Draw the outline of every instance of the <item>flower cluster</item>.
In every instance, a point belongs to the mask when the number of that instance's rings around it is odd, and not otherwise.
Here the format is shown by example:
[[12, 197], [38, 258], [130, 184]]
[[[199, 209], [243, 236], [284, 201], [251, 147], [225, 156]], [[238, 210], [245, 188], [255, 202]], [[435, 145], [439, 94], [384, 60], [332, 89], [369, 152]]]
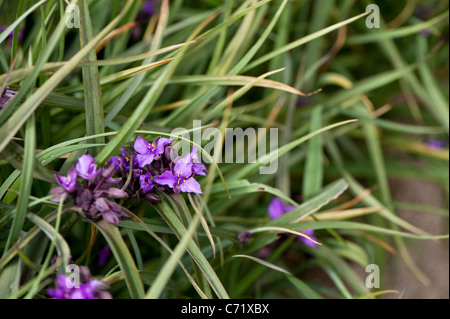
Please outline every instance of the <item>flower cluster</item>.
[[90, 220], [96, 221], [102, 218], [112, 224], [116, 224], [122, 219], [127, 219], [128, 215], [124, 213], [120, 205], [108, 198], [124, 198], [128, 197], [127, 193], [120, 189], [114, 186], [118, 184], [121, 179], [112, 177], [115, 172], [114, 166], [112, 165], [98, 169], [93, 157], [89, 155], [84, 155], [79, 158], [75, 168], [71, 167], [68, 172], [67, 176], [56, 175], [56, 180], [60, 186], [51, 190], [51, 194], [57, 195], [51, 199], [56, 202], [71, 197], [75, 204], [74, 210], [78, 211], [81, 215]]
[[111, 294], [106, 290], [110, 287], [105, 282], [92, 278], [89, 269], [84, 266], [79, 266], [82, 283], [76, 283], [70, 278], [62, 274], [58, 274], [55, 282], [57, 287], [48, 289], [48, 294], [51, 298], [60, 299], [112, 299]]
[[69, 169], [67, 176], [56, 175], [57, 182], [60, 186], [53, 189], [50, 193], [57, 195], [51, 200], [58, 201], [71, 197], [75, 203], [74, 209], [90, 220], [96, 221], [102, 218], [110, 223], [115, 224], [128, 217], [123, 211], [120, 205], [111, 199], [144, 199], [151, 203], [155, 203], [161, 201], [160, 197], [155, 193], [155, 189], [165, 192], [185, 192], [202, 193], [200, 185], [193, 177], [197, 175], [206, 176], [206, 168], [199, 160], [195, 144], [190, 154], [182, 157], [171, 147], [172, 139], [157, 137], [151, 144], [138, 135], [134, 144], [134, 152], [127, 152], [123, 147], [120, 151], [122, 156], [113, 156], [103, 168], [98, 169], [94, 159], [89, 155], [84, 155], [80, 157], [76, 166]]

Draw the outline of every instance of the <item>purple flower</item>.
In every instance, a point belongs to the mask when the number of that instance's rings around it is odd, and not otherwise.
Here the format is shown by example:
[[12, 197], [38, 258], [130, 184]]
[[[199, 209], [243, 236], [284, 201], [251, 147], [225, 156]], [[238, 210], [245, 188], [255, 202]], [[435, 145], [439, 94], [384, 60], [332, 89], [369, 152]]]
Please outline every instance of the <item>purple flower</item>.
[[76, 169], [78, 173], [79, 177], [83, 178], [87, 180], [91, 181], [95, 178], [99, 171], [98, 169], [97, 171], [97, 166], [93, 157], [92, 156], [87, 154], [80, 157], [76, 165]]
[[[296, 237], [305, 244], [311, 247], [316, 247], [319, 245], [305, 237], [300, 236]], [[314, 230], [312, 229], [307, 229], [300, 232], [308, 236], [313, 240], [317, 242], [317, 238], [312, 234], [314, 234]]]
[[[14, 30], [15, 32], [14, 28], [7, 37], [8, 44], [11, 44], [14, 36]], [[23, 28], [21, 25], [19, 28], [18, 37], [18, 41], [21, 41], [23, 38]], [[5, 25], [4, 26], [0, 26], [0, 33], [7, 29], [10, 26]]]
[[[268, 213], [270, 218], [272, 219], [276, 219], [283, 215], [284, 214], [291, 211], [296, 208], [293, 205], [287, 206], [278, 198], [276, 196], [271, 202], [268, 207]], [[311, 241], [305, 237], [301, 236], [296, 237], [301, 241], [307, 245], [312, 247], [316, 247], [317, 245], [316, 243]], [[315, 241], [317, 241], [317, 240], [313, 235], [315, 230], [311, 229], [307, 229], [300, 232], [308, 236]]]
[[147, 173], [142, 175], [139, 177], [140, 184], [140, 188], [143, 192], [145, 194], [153, 190], [154, 186], [153, 183], [150, 178], [152, 177], [151, 173]]
[[204, 164], [200, 163], [197, 152], [197, 148], [195, 144], [194, 143], [192, 150], [190, 154], [191, 162], [193, 163], [192, 167], [192, 171], [194, 175], [197, 175], [206, 176], [207, 169], [206, 168]]
[[112, 297], [110, 293], [106, 291], [109, 288], [107, 284], [102, 281], [96, 279], [92, 279], [88, 268], [81, 266], [79, 271], [85, 274], [84, 283], [78, 283], [66, 276], [62, 274], [58, 274], [55, 281], [56, 287], [48, 289], [48, 294], [51, 298], [60, 299], [111, 299]]
[[[122, 155], [122, 157], [118, 156], [114, 156], [110, 158], [109, 163], [117, 168], [120, 166], [124, 167], [126, 173], [127, 172], [128, 172], [130, 165], [130, 157], [126, 152], [124, 148], [121, 148], [120, 151]], [[136, 167], [136, 163], [134, 160], [135, 158], [133, 157], [133, 166]]]
[[77, 177], [77, 173], [74, 167], [71, 167], [68, 172], [68, 173], [67, 177], [62, 176], [60, 175], [56, 175], [56, 177], [58, 184], [62, 186], [64, 190], [70, 193], [74, 192], [76, 188]]
[[111, 255], [111, 249], [109, 245], [106, 245], [103, 249], [99, 251], [98, 256], [98, 265], [101, 267], [103, 267], [106, 263], [108, 259]]
[[136, 18], [136, 21], [139, 23], [144, 23], [148, 21], [155, 12], [155, 0], [151, 0], [147, 1], [144, 1], [143, 5]]
[[143, 3], [141, 12], [143, 12], [150, 16], [154, 14], [155, 12], [155, 6], [154, 1], [150, 0], [151, 1], [146, 1]]
[[159, 157], [164, 151], [164, 147], [172, 142], [174, 140], [159, 137], [154, 140], [152, 144], [144, 140], [142, 137], [138, 136], [134, 144], [134, 148], [138, 155], [136, 155], [137, 161], [139, 163], [139, 167], [143, 168], [146, 165], [152, 163], [154, 159]]
[[194, 173], [192, 169], [193, 167], [192, 159], [192, 155], [190, 154], [178, 160], [173, 167], [173, 171], [169, 170], [166, 171], [158, 177], [154, 177], [155, 182], [161, 185], [166, 185], [173, 189], [175, 193], [184, 192], [191, 192], [200, 194], [202, 193], [200, 185], [193, 177]]
[[445, 142], [443, 140], [429, 139], [426, 142], [426, 146], [427, 144], [428, 148], [435, 150], [441, 150], [445, 148]]
[[62, 274], [58, 274], [56, 280], [55, 279], [56, 287], [57, 288], [52, 288], [48, 289], [48, 294], [51, 298], [60, 299], [70, 299], [70, 295], [72, 290], [65, 280], [69, 279], [64, 275]]
[[426, 29], [422, 29], [420, 32], [421, 34], [427, 37], [431, 36], [431, 33], [429, 29], [425, 28]]
[[272, 219], [276, 219], [295, 208], [296, 207], [292, 205], [290, 206], [285, 206], [284, 204], [279, 198], [275, 197], [271, 202], [268, 207], [268, 213], [270, 218]]

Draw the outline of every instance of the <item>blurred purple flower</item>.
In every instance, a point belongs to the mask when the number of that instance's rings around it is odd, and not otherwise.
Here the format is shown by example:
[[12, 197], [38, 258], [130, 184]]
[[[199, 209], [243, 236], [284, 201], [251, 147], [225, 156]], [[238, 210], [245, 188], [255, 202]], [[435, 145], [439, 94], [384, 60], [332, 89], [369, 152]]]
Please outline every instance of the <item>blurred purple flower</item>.
[[148, 20], [155, 12], [155, 2], [154, 0], [150, 0], [148, 1], [144, 1], [142, 8], [138, 15], [138, 21], [143, 20]]
[[439, 150], [444, 149], [446, 145], [445, 141], [441, 140], [432, 139], [428, 139], [426, 142], [426, 144], [430, 149]]
[[67, 277], [66, 276], [62, 274], [58, 274], [56, 280], [55, 279], [56, 288], [52, 288], [48, 289], [48, 294], [51, 298], [60, 299], [71, 299], [70, 296], [71, 293], [73, 288], [68, 288], [68, 286], [66, 282]]
[[[14, 36], [14, 30], [15, 32], [14, 28], [9, 34], [6, 39], [7, 39], [8, 44], [11, 44]], [[21, 25], [19, 28], [18, 37], [18, 41], [21, 41], [23, 38], [23, 28]], [[0, 26], [0, 33], [7, 29], [10, 26], [6, 25], [2, 25], [4, 26]]]
[[292, 205], [288, 206], [285, 206], [284, 204], [279, 198], [275, 197], [271, 202], [268, 207], [268, 213], [270, 218], [272, 219], [276, 219], [295, 208], [296, 207]]
[[62, 274], [58, 274], [55, 283], [55, 288], [49, 288], [47, 292], [51, 298], [60, 299], [112, 299], [111, 294], [106, 290], [110, 287], [102, 281], [96, 279], [92, 279], [88, 268], [80, 265], [80, 272], [85, 282], [79, 284], [79, 287], [76, 287], [76, 283], [70, 278]]
[[[312, 241], [307, 238], [300, 236], [296, 237], [305, 244], [311, 247], [317, 247], [318, 245], [318, 244]], [[317, 241], [317, 238], [312, 234], [314, 234], [314, 230], [312, 229], [307, 229], [300, 232], [310, 237], [312, 240]]]
[[[283, 215], [284, 214], [291, 211], [296, 208], [293, 205], [287, 206], [278, 198], [276, 196], [271, 202], [268, 207], [268, 213], [270, 218], [272, 219], [276, 219]], [[315, 247], [318, 245], [314, 242], [313, 242], [306, 238], [301, 236], [297, 236], [298, 240], [299, 240], [311, 247]], [[317, 241], [317, 240], [313, 235], [315, 230], [311, 229], [307, 229], [300, 232], [308, 236], [315, 241]]]
[[422, 5], [417, 7], [416, 14], [417, 18], [424, 21], [429, 19], [432, 15], [434, 13], [435, 9], [433, 6], [429, 5]]
[[422, 29], [420, 32], [421, 34], [427, 37], [431, 36], [431, 31], [430, 33], [429, 29]]
[[98, 265], [101, 267], [103, 267], [106, 263], [108, 259], [111, 255], [111, 249], [109, 245], [106, 245], [104, 248], [99, 251], [98, 256]]
[[192, 150], [190, 154], [190, 159], [193, 165], [192, 166], [192, 173], [195, 175], [206, 176], [207, 169], [206, 168], [204, 164], [200, 163], [197, 152], [197, 147], [194, 143]]
[[170, 144], [174, 140], [159, 137], [154, 140], [152, 144], [144, 140], [142, 137], [138, 136], [134, 144], [134, 148], [137, 153], [136, 157], [140, 167], [142, 168], [147, 165], [153, 162], [154, 159], [159, 157], [164, 151], [166, 145]]
[[301, 108], [311, 106], [315, 102], [313, 97], [299, 97], [297, 100], [296, 106], [297, 108]]

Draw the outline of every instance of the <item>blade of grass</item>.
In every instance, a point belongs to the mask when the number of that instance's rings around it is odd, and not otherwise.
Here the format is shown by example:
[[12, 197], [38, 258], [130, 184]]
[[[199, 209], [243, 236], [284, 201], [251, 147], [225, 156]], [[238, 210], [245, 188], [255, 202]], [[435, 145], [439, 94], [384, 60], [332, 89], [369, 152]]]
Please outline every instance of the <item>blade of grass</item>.
[[365, 12], [361, 14], [328, 27], [304, 37], [299, 39], [284, 46], [263, 56], [248, 64], [241, 72], [245, 72], [265, 62], [270, 60], [274, 57], [278, 55], [293, 49], [318, 38], [337, 29], [355, 21], [369, 14], [369, 12]]
[[[306, 200], [315, 194], [319, 192], [322, 186], [323, 175], [322, 156], [322, 139], [321, 135], [317, 135], [308, 140], [307, 155], [305, 163], [303, 183], [303, 198]], [[312, 133], [316, 130], [320, 129], [322, 125], [321, 120], [322, 107], [318, 106], [312, 110], [310, 122], [310, 133]]]
[[[97, 66], [82, 66], [82, 77], [84, 92], [84, 101], [86, 117], [86, 134], [91, 135], [104, 133], [105, 129], [104, 124], [104, 119], [102, 95], [102, 89], [100, 83], [100, 78], [98, 68]], [[87, 0], [80, 0], [79, 6], [80, 8], [80, 26], [79, 30], [80, 38], [80, 48], [86, 47], [85, 46], [94, 39], [92, 24]], [[94, 46], [82, 60], [88, 62], [97, 60], [97, 55]], [[91, 142], [98, 143], [104, 143], [104, 138], [99, 137]], [[98, 153], [99, 149], [91, 149], [92, 155]]]
[[[0, 152], [4, 149], [6, 145], [18, 131], [23, 124], [50, 92], [70, 73], [83, 58], [120, 20], [127, 11], [133, 1], [128, 0], [119, 15], [113, 20], [91, 41], [76, 54], [72, 58], [69, 63], [63, 66], [35, 92], [20, 106], [8, 120], [1, 125], [0, 130]], [[55, 46], [58, 40], [60, 34], [65, 29], [65, 21], [61, 21], [58, 25], [57, 28], [50, 38], [49, 43], [45, 50], [46, 54], [42, 54], [37, 62], [33, 73], [38, 74], [40, 69], [50, 54], [50, 52]], [[13, 103], [19, 99], [18, 97], [24, 89], [24, 86], [13, 99], [12, 104], [6, 110], [12, 110]], [[25, 81], [27, 83], [36, 76], [32, 76]]]
[[131, 298], [138, 299], [142, 299], [145, 295], [143, 284], [133, 259], [117, 227], [103, 220], [102, 220], [94, 224], [100, 231], [108, 243], [123, 274]]
[[246, 255], [233, 255], [232, 258], [244, 258], [249, 259], [258, 263], [266, 267], [282, 273], [287, 275], [291, 275], [291, 273], [284, 269], [271, 263], [261, 259], [252, 256]]
[[35, 117], [31, 116], [27, 123], [25, 133], [25, 138], [24, 159], [22, 169], [22, 176], [20, 190], [20, 194], [17, 205], [17, 211], [14, 217], [6, 244], [4, 248], [4, 253], [8, 250], [10, 246], [18, 240], [21, 231], [26, 217], [29, 198], [33, 181], [33, 175], [35, 159], [36, 136], [35, 125]]
[[190, 242], [192, 241], [201, 216], [200, 214], [196, 214], [192, 220], [187, 230], [183, 235], [180, 240], [175, 249], [163, 267], [164, 271], [160, 271], [145, 297], [147, 299], [155, 299], [159, 298], [166, 285], [177, 265], [181, 260], [182, 257], [185, 253]]

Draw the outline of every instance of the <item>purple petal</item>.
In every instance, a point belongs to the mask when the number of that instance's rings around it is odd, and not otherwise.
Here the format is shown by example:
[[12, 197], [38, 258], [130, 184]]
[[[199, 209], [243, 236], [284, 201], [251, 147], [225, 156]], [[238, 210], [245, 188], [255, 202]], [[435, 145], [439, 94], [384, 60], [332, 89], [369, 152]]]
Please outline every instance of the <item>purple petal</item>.
[[428, 148], [436, 150], [440, 150], [445, 148], [445, 142], [442, 140], [440, 140], [430, 139], [426, 141], [426, 146], [427, 144]]
[[154, 186], [152, 180], [151, 182], [150, 177], [153, 176], [149, 173], [147, 173], [145, 174], [140, 176], [139, 181], [140, 179], [140, 187], [144, 194], [149, 192], [153, 190]]
[[207, 169], [206, 168], [204, 164], [200, 163], [194, 163], [192, 166], [192, 174], [197, 175], [206, 176]]
[[162, 185], [166, 185], [170, 187], [170, 188], [174, 188], [175, 185], [178, 181], [177, 177], [173, 175], [171, 171], [165, 171], [162, 175], [155, 177], [154, 176], [154, 181], [159, 184]]
[[150, 16], [154, 14], [155, 10], [155, 6], [153, 2], [154, 1], [145, 1], [142, 6], [142, 11], [146, 14]]
[[140, 154], [145, 155], [145, 154], [149, 154], [151, 149], [152, 149], [151, 144], [146, 141], [140, 136], [138, 136], [135, 141], [134, 146], [135, 151]]
[[152, 144], [157, 146], [153, 152], [155, 154], [162, 154], [164, 151], [165, 146], [170, 144], [174, 141], [171, 139], [170, 139], [159, 137], [158, 139], [154, 139], [156, 140]]
[[123, 165], [123, 161], [121, 157], [119, 156], [114, 156], [109, 159], [109, 161], [110, 165], [114, 165], [115, 168], [120, 167], [118, 166]]
[[75, 190], [76, 184], [77, 173], [74, 167], [71, 167], [68, 172], [68, 173], [67, 177], [64, 176], [56, 175], [57, 182], [68, 192], [71, 193]]
[[201, 187], [199, 183], [193, 178], [190, 178], [182, 182], [180, 182], [180, 188], [182, 192], [190, 192], [195, 193], [202, 194]]
[[286, 210], [286, 208], [282, 201], [279, 198], [275, 197], [271, 202], [269, 205], [268, 210], [269, 217], [272, 219], [274, 219], [278, 218], [284, 214]]
[[128, 156], [125, 149], [123, 148], [121, 148], [120, 151], [121, 153], [123, 158], [126, 159]]
[[[317, 247], [318, 245], [318, 244], [304, 237], [300, 236], [297, 238], [305, 244], [311, 247]], [[317, 238], [312, 234], [314, 234], [314, 230], [312, 229], [307, 229], [300, 232], [310, 237], [312, 240], [317, 241]]]
[[98, 261], [98, 265], [101, 267], [103, 267], [106, 263], [108, 259], [111, 255], [111, 249], [109, 245], [106, 245], [103, 249], [99, 251], [98, 256], [99, 260]]
[[193, 165], [190, 160], [190, 155], [188, 155], [178, 160], [175, 165], [173, 170], [175, 175], [178, 179], [185, 179], [191, 176], [192, 174], [192, 167]]
[[199, 161], [197, 150], [197, 146], [194, 144], [192, 148], [192, 150], [190, 154], [191, 158], [191, 161], [194, 163], [198, 163]]
[[154, 154], [142, 155], [138, 154], [140, 155], [136, 155], [136, 157], [138, 164], [139, 167], [142, 168], [147, 165], [153, 162], [153, 160], [155, 155]]
[[289, 212], [295, 209], [297, 207], [293, 205], [289, 205], [291, 206], [287, 206], [285, 210], [285, 213]]

